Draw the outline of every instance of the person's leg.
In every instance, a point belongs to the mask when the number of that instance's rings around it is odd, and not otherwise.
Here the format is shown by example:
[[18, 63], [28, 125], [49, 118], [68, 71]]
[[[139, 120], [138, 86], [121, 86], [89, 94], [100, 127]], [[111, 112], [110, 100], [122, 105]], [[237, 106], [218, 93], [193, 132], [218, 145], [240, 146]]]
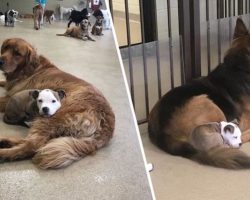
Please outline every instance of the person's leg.
[[44, 15], [44, 13], [46, 5], [47, 4], [41, 4], [43, 8], [42, 18], [41, 23], [42, 26], [44, 22], [44, 17], [43, 19]]

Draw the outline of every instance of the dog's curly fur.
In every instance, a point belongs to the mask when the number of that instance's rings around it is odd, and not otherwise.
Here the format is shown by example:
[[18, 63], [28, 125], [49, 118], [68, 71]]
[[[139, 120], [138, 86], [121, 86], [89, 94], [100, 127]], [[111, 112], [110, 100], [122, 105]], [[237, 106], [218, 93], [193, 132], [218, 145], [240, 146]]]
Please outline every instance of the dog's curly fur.
[[192, 146], [188, 140], [189, 136], [196, 127], [203, 124], [212, 122], [229, 121], [235, 119], [239, 119], [239, 126], [243, 133], [242, 138], [243, 142], [249, 141], [250, 119], [250, 35], [242, 20], [238, 19], [236, 25], [234, 36], [234, 40], [231, 47], [227, 52], [223, 63], [218, 66], [206, 77], [200, 78], [182, 86], [173, 89], [163, 96], [154, 107], [149, 116], [149, 134], [151, 141], [164, 150], [169, 153], [189, 158], [200, 162], [204, 164], [225, 168], [233, 169], [250, 168], [250, 157], [244, 153], [237, 149], [218, 147], [213, 148], [207, 151], [200, 151]]
[[33, 157], [33, 162], [43, 169], [52, 168], [59, 168], [67, 166], [73, 162], [85, 156], [94, 152], [109, 142], [113, 135], [115, 123], [115, 116], [109, 104], [100, 91], [87, 82], [62, 71], [59, 69], [43, 56], [39, 55], [29, 43], [22, 39], [16, 38], [4, 40], [1, 49], [1, 55], [0, 59], [2, 64], [1, 68], [6, 76], [6, 83], [0, 82], [4, 85], [7, 92], [6, 96], [0, 98], [0, 111], [4, 112], [6, 103], [8, 102], [9, 97], [22, 90], [35, 88], [40, 89], [49, 88], [53, 90], [62, 89], [67, 93], [67, 97], [61, 101], [62, 106], [58, 112], [50, 118], [37, 118], [29, 130], [28, 135], [24, 138], [0, 138], [0, 159], [7, 160], [12, 160], [23, 159]]

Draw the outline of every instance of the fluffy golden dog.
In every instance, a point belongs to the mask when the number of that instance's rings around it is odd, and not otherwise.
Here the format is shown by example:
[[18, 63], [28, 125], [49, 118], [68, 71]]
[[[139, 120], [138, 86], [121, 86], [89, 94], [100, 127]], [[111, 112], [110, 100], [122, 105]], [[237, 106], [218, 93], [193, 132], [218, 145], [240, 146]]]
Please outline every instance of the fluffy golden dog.
[[33, 162], [43, 169], [64, 167], [81, 158], [94, 152], [109, 142], [113, 134], [115, 122], [115, 116], [109, 104], [100, 91], [87, 82], [62, 71], [52, 64], [49, 60], [42, 56], [37, 54], [33, 47], [23, 39], [13, 38], [4, 41], [1, 48], [0, 66], [6, 77], [6, 82], [0, 82], [4, 86], [7, 92], [5, 97], [0, 97], [0, 111], [4, 112], [6, 104], [11, 96], [22, 90], [35, 88], [40, 89], [49, 88], [53, 90], [63, 89], [67, 95], [61, 102], [62, 106], [52, 118], [47, 118], [37, 117], [25, 138], [0, 138], [0, 159], [5, 160], [12, 160], [23, 159], [33, 157]]

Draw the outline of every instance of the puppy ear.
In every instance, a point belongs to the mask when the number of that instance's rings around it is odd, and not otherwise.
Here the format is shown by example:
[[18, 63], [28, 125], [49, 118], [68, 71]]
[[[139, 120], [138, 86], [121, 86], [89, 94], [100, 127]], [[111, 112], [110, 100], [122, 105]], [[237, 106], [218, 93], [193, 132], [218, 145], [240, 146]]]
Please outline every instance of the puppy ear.
[[65, 91], [63, 90], [58, 90], [57, 92], [60, 99], [63, 99], [66, 95]]
[[40, 91], [38, 90], [32, 90], [34, 91], [30, 91], [29, 94], [30, 96], [36, 100], [38, 98], [39, 94]]
[[230, 122], [233, 123], [237, 125], [239, 125], [239, 123], [238, 119], [235, 118], [233, 121]]
[[226, 133], [227, 132], [234, 133], [234, 127], [231, 125], [226, 125], [224, 128], [224, 132]]

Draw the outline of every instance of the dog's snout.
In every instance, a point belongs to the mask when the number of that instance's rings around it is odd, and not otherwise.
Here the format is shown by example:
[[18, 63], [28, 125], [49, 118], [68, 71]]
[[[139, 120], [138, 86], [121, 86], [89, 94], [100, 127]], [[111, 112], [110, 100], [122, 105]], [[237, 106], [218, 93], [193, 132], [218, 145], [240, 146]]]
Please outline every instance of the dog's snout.
[[239, 143], [239, 146], [243, 145], [241, 144], [243, 143]]
[[49, 112], [49, 108], [47, 107], [43, 107], [42, 110], [44, 114], [48, 114]]

